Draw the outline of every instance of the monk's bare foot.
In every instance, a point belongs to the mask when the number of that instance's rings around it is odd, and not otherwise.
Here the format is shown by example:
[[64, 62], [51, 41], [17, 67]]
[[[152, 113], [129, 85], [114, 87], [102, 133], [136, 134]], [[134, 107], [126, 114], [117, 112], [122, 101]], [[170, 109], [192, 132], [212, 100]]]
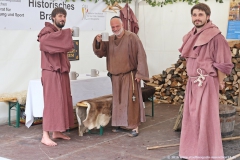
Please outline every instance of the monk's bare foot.
[[44, 137], [43, 135], [41, 142], [42, 143], [48, 146], [57, 146], [57, 143], [56, 143], [49, 138], [50, 137]]
[[43, 134], [41, 142], [42, 143], [48, 146], [55, 146], [58, 144], [56, 143], [50, 139], [49, 134], [49, 132], [47, 131], [43, 131]]
[[63, 134], [64, 133], [58, 132], [53, 132], [52, 138], [57, 139], [61, 139], [68, 140], [72, 139], [68, 136]]

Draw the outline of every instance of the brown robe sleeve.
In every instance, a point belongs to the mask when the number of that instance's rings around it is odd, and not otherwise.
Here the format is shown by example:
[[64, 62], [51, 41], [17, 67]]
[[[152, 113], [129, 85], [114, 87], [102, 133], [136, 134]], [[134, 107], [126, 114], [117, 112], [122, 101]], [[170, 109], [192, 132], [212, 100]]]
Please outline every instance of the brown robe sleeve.
[[147, 60], [146, 54], [144, 49], [142, 43], [139, 38], [136, 34], [132, 34], [134, 39], [134, 40], [132, 41], [136, 43], [132, 46], [137, 47], [135, 48], [136, 50], [137, 55], [136, 58], [138, 58], [134, 60], [137, 65], [137, 69], [136, 78], [137, 78], [141, 79], [145, 81], [149, 81], [149, 73], [148, 69]]
[[96, 55], [100, 58], [105, 57], [107, 57], [108, 49], [109, 42], [103, 42], [103, 41], [98, 44], [97, 43], [96, 36], [93, 41], [93, 50], [95, 54]]
[[40, 43], [40, 50], [46, 52], [50, 53], [51, 54], [65, 52], [65, 53], [72, 50], [74, 47], [73, 41], [72, 39], [71, 30], [69, 29], [64, 29], [60, 31], [53, 32], [49, 31], [51, 30], [47, 27], [41, 31], [38, 37], [39, 37], [38, 39]]

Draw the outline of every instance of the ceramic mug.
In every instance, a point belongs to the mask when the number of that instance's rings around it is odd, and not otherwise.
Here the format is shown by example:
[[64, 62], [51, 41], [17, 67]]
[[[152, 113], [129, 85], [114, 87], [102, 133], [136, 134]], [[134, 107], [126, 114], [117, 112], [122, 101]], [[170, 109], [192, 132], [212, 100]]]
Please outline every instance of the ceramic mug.
[[95, 69], [91, 69], [91, 77], [95, 77], [99, 75], [99, 71]]
[[72, 27], [73, 32], [72, 35], [74, 37], [79, 37], [79, 27]]
[[102, 41], [109, 41], [109, 36], [108, 32], [104, 32], [100, 34], [102, 35]]
[[70, 80], [77, 80], [77, 77], [80, 75], [74, 71], [71, 71], [70, 74]]

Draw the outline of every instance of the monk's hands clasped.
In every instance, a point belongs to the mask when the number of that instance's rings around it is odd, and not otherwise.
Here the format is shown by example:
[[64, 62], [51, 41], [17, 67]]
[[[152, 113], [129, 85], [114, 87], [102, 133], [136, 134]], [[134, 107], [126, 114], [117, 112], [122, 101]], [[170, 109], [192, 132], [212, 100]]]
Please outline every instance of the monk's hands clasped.
[[96, 36], [96, 40], [99, 42], [103, 41], [102, 40], [102, 36], [103, 35], [99, 34]]

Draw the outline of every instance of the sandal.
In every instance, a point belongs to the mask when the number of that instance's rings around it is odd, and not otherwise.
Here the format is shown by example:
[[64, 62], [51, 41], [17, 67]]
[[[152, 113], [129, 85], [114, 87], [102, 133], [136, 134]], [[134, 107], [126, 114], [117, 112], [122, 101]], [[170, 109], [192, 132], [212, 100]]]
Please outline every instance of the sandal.
[[133, 137], [137, 137], [138, 135], [138, 134], [135, 130], [130, 133], [128, 133], [128, 136]]
[[115, 133], [122, 132], [126, 132], [128, 131], [120, 127], [118, 127], [114, 129], [111, 131]]

